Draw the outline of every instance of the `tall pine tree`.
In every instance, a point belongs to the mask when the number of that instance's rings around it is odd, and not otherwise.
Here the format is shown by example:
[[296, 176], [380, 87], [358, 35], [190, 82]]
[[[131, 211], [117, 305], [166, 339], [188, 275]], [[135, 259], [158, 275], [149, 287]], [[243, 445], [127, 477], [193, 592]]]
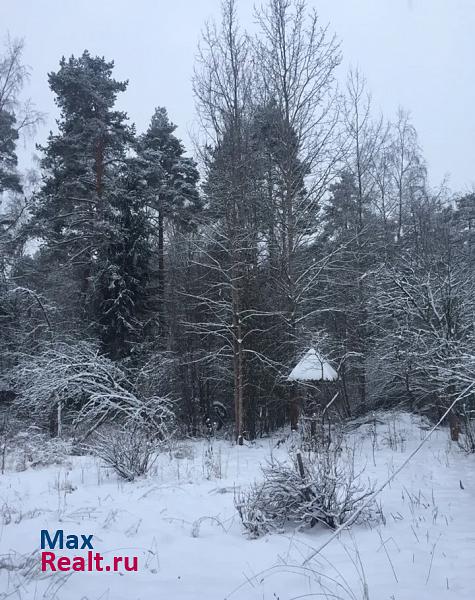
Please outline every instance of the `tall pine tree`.
[[35, 200], [34, 225], [44, 244], [42, 253], [68, 273], [68, 280], [75, 282], [79, 298], [80, 317], [99, 335], [105, 351], [115, 358], [128, 354], [131, 339], [135, 339], [141, 329], [139, 322], [143, 309], [150, 234], [147, 224], [141, 171], [129, 156], [134, 144], [134, 128], [128, 124], [126, 113], [114, 109], [117, 95], [126, 89], [128, 83], [115, 80], [112, 75], [114, 63], [99, 57], [92, 57], [86, 50], [79, 58], [61, 59], [59, 71], [49, 74], [49, 82], [59, 108], [58, 133], [50, 133], [41, 164], [43, 175], [43, 185]]
[[166, 327], [166, 309], [165, 304], [166, 286], [165, 247], [167, 226], [174, 225], [183, 230], [189, 229], [194, 224], [194, 216], [201, 207], [197, 186], [199, 175], [194, 161], [185, 155], [184, 146], [174, 134], [176, 127], [169, 119], [165, 108], [158, 107], [155, 111], [147, 131], [138, 139], [137, 152], [144, 178], [147, 184], [147, 203], [156, 227], [158, 264], [157, 275], [158, 299], [157, 308], [161, 335], [163, 335]]

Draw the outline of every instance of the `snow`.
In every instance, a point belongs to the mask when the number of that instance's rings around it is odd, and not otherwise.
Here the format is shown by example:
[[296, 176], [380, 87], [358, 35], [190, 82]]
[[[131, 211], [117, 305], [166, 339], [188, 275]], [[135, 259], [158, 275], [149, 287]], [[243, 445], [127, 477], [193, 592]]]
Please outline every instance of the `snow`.
[[331, 365], [313, 348], [308, 350], [304, 356], [292, 370], [288, 377], [288, 381], [333, 381], [337, 379], [338, 375]]
[[[261, 477], [259, 466], [272, 454], [283, 461], [287, 451], [283, 443], [276, 448], [277, 437], [261, 440], [253, 445], [240, 447], [224, 441], [187, 441], [161, 456], [153, 475], [129, 484], [119, 480], [91, 457], [69, 457], [69, 464], [0, 474], [0, 597], [27, 600], [277, 600], [326, 597], [359, 600], [474, 600], [473, 558], [475, 549], [475, 457], [462, 454], [456, 445], [449, 442], [447, 429], [437, 430], [409, 464], [382, 493], [379, 499], [386, 521], [377, 525], [355, 527], [330, 543], [318, 557], [302, 567], [303, 560], [331, 534], [319, 527], [302, 531], [289, 527], [287, 531], [252, 540], [245, 536], [233, 504], [234, 491]], [[400, 465], [426, 432], [423, 420], [406, 414], [378, 414], [375, 436], [370, 425], [362, 425], [346, 435], [349, 442], [355, 445], [357, 464], [365, 479], [382, 482]], [[39, 566], [40, 529], [65, 529], [65, 533], [94, 534], [95, 549], [106, 555], [139, 555], [138, 573], [84, 573], [44, 575], [36, 569], [18, 569], [27, 553], [33, 566]], [[11, 568], [4, 568], [7, 558]]]

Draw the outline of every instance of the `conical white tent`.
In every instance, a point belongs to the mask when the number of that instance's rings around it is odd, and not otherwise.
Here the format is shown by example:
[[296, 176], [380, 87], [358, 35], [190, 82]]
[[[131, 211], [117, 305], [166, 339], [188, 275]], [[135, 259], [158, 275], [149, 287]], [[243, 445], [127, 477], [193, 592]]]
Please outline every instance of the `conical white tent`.
[[303, 357], [292, 370], [287, 379], [289, 381], [334, 381], [338, 379], [338, 374], [333, 368], [314, 348], [310, 348]]

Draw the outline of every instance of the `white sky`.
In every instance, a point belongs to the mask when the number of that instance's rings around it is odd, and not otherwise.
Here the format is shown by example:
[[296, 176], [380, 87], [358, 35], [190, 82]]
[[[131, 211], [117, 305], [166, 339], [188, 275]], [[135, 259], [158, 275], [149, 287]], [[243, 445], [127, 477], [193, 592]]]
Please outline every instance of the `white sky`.
[[[393, 115], [399, 104], [411, 111], [430, 170], [431, 180], [435, 185], [448, 173], [451, 189], [465, 191], [475, 184], [475, 0], [308, 0], [308, 5], [317, 8], [323, 22], [328, 22], [343, 43], [344, 63], [339, 75], [343, 81], [348, 65], [358, 66], [365, 75], [373, 95], [374, 105], [388, 117]], [[47, 82], [46, 72], [57, 70], [60, 57], [80, 54], [85, 49], [115, 61], [117, 79], [129, 79], [129, 88], [120, 101], [120, 108], [127, 110], [138, 131], [144, 130], [156, 105], [166, 106], [173, 121], [179, 125], [178, 133], [187, 144], [194, 119], [194, 102], [191, 89], [191, 78], [197, 43], [205, 20], [219, 15], [220, 1], [215, 0], [0, 0], [0, 36], [9, 31], [12, 37], [24, 37], [26, 42], [25, 61], [33, 70], [27, 92], [39, 109], [48, 113], [48, 124], [39, 131], [36, 140], [42, 142], [54, 124], [56, 109]], [[239, 10], [244, 26], [253, 24], [253, 0], [239, 0]], [[21, 151], [23, 162], [31, 155], [33, 143]]]

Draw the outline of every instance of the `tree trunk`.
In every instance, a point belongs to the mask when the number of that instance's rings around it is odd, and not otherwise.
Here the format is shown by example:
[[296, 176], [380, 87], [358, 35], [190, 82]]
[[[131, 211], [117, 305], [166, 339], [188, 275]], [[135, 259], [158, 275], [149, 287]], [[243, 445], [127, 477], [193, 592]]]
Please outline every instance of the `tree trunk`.
[[62, 436], [62, 402], [63, 401], [59, 400], [57, 406], [57, 436], [58, 438]]
[[239, 294], [234, 281], [233, 286], [233, 327], [234, 331], [233, 350], [234, 391], [235, 425], [235, 434], [236, 440], [239, 445], [243, 445], [243, 363], [242, 340], [242, 334], [239, 307]]
[[95, 167], [96, 180], [95, 182], [97, 198], [101, 198], [102, 194], [103, 183], [104, 167], [104, 141], [101, 135], [97, 142], [95, 156]]
[[461, 427], [460, 420], [458, 416], [453, 409], [451, 410], [448, 416], [451, 438], [452, 441], [457, 442], [459, 441], [459, 436], [461, 432]]
[[158, 305], [158, 316], [160, 328], [160, 335], [164, 336], [165, 322], [164, 302], [165, 300], [165, 277], [164, 254], [164, 222], [163, 211], [159, 209], [158, 218], [158, 294], [159, 298]]
[[291, 431], [297, 431], [298, 429], [300, 413], [300, 400], [297, 387], [296, 385], [292, 385], [290, 390], [289, 411], [289, 415], [291, 427]]

